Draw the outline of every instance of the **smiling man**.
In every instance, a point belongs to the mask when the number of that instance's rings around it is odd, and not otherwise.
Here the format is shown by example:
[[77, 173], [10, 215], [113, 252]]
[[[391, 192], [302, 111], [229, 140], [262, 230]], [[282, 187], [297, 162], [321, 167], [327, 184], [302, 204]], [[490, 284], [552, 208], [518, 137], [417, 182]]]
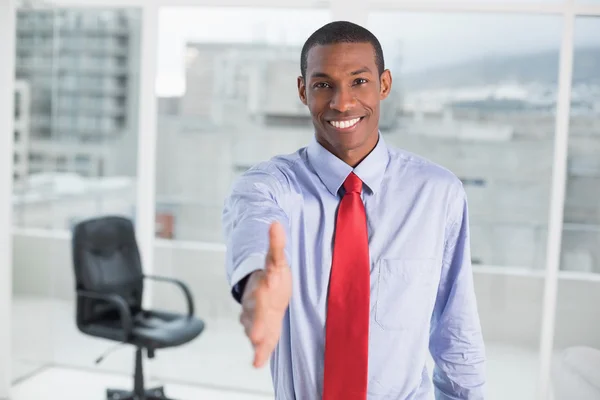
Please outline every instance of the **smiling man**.
[[[234, 298], [242, 304], [241, 321], [254, 348], [254, 366], [259, 367], [270, 361], [276, 400], [416, 400], [429, 399], [433, 391], [438, 400], [483, 399], [485, 355], [472, 278], [467, 202], [462, 184], [451, 172], [414, 154], [387, 145], [379, 131], [380, 104], [389, 94], [393, 83], [390, 71], [385, 68], [381, 44], [368, 30], [350, 22], [332, 22], [310, 35], [302, 50], [298, 90], [301, 101], [310, 109], [314, 127], [314, 141], [293, 154], [276, 157], [251, 168], [235, 183], [225, 203], [223, 221], [227, 244], [227, 274]], [[426, 365], [430, 353], [436, 366], [431, 377]]]

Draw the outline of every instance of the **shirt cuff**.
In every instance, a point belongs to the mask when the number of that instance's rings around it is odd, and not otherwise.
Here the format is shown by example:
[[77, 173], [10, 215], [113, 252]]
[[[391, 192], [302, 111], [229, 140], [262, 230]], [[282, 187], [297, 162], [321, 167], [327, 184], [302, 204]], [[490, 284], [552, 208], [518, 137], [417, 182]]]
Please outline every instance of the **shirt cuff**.
[[230, 278], [230, 285], [232, 289], [232, 295], [237, 302], [241, 304], [241, 299], [249, 275], [255, 271], [265, 269], [265, 254], [256, 254], [251, 256], [250, 256], [240, 263], [240, 264], [233, 272]]

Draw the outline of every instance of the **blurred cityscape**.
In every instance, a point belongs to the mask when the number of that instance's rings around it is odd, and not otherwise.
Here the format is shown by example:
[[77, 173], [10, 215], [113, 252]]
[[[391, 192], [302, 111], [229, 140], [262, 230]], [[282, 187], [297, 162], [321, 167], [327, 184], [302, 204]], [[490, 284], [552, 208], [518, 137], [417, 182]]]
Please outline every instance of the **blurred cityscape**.
[[[138, 120], [140, 14], [133, 11], [23, 10], [18, 13], [15, 121], [14, 221], [17, 226], [50, 229], [69, 229], [77, 220], [101, 214], [135, 215]], [[478, 265], [544, 269], [553, 164], [559, 52], [546, 52], [486, 58], [411, 74], [402, 74], [402, 59], [392, 59], [388, 66], [395, 77], [393, 94], [383, 103], [381, 130], [389, 144], [407, 149], [451, 169], [463, 182], [469, 195], [473, 262]], [[187, 241], [221, 242], [221, 213], [223, 201], [234, 179], [251, 165], [281, 153], [290, 153], [307, 144], [313, 135], [310, 115], [297, 96], [300, 47], [257, 43], [221, 43], [188, 41], [185, 50], [185, 93], [179, 97], [158, 97], [157, 193], [156, 235], [162, 238]], [[600, 273], [600, 141], [600, 48], [576, 48], [573, 84], [561, 269]]]

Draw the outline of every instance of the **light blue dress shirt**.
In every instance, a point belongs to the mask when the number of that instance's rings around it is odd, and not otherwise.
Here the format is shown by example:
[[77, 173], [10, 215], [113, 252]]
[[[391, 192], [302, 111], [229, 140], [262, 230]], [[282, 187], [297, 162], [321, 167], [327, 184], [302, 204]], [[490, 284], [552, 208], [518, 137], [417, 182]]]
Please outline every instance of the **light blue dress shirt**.
[[[323, 148], [316, 140], [292, 154], [276, 157], [253, 167], [237, 180], [225, 202], [223, 220], [227, 246], [226, 267], [228, 281], [234, 291], [241, 279], [253, 271], [264, 267], [270, 222], [278, 220], [286, 227], [287, 239], [285, 253], [292, 271], [293, 293], [283, 324], [280, 340], [271, 358], [271, 369], [276, 400], [318, 400], [322, 394], [327, 293], [332, 257], [332, 247], [337, 208], [342, 196], [342, 183], [353, 170], [364, 183], [362, 197], [365, 205], [368, 223], [371, 278], [368, 400], [418, 400], [435, 398], [439, 400], [484, 398], [485, 353], [473, 285], [466, 196], [461, 181], [446, 169], [408, 152], [387, 146], [381, 134], [376, 148], [354, 169]], [[426, 365], [430, 353], [436, 364], [431, 377]]]

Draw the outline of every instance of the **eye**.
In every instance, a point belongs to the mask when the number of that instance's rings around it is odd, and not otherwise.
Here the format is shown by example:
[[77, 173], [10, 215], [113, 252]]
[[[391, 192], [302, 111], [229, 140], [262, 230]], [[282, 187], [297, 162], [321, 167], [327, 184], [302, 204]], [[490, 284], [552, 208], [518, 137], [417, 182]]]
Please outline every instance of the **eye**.
[[315, 84], [312, 86], [315, 88], [321, 89], [324, 88], [329, 88], [331, 87], [328, 83], [324, 82], [319, 82]]
[[355, 84], [360, 85], [364, 84], [368, 82], [366, 79], [362, 78], [359, 78], [354, 81]]

